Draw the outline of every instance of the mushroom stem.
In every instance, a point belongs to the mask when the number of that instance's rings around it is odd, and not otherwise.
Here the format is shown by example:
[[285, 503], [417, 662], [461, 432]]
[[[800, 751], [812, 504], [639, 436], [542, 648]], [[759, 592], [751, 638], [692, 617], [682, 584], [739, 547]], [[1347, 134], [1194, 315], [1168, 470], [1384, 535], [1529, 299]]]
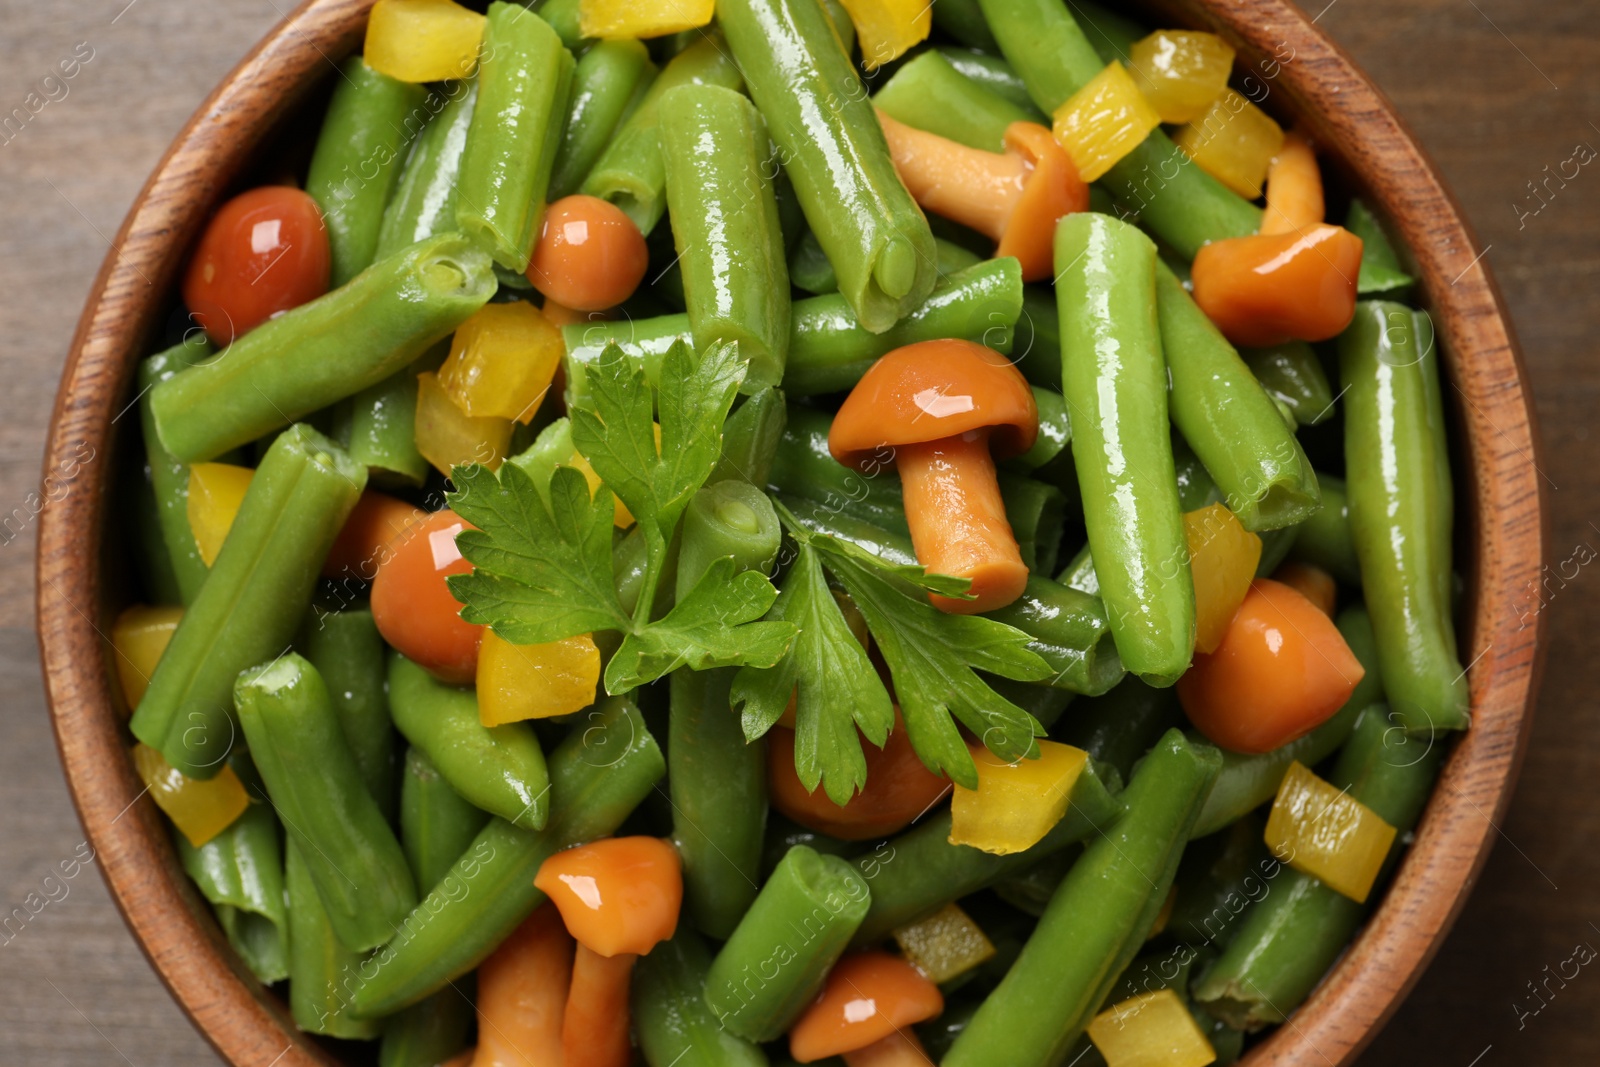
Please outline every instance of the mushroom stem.
[[981, 232], [998, 242], [1003, 235], [1023, 191], [1031, 166], [1018, 154], [986, 152], [906, 125], [879, 111], [879, 116], [896, 170], [914, 199], [926, 210]]
[[1265, 235], [1303, 232], [1323, 222], [1325, 210], [1323, 184], [1311, 145], [1299, 131], [1290, 131], [1268, 171], [1266, 190], [1267, 204], [1258, 233]]
[[563, 1067], [627, 1067], [632, 1058], [629, 1036], [629, 1002], [631, 976], [637, 956], [625, 952], [608, 957], [595, 952], [580, 942], [577, 947], [562, 1025]]
[[983, 613], [1012, 603], [1022, 592], [1029, 576], [1004, 510], [986, 430], [975, 430], [930, 442], [897, 446], [896, 462], [902, 481], [905, 513], [918, 560], [929, 572], [970, 579], [971, 601], [930, 594], [930, 601], [942, 611], [958, 614]]

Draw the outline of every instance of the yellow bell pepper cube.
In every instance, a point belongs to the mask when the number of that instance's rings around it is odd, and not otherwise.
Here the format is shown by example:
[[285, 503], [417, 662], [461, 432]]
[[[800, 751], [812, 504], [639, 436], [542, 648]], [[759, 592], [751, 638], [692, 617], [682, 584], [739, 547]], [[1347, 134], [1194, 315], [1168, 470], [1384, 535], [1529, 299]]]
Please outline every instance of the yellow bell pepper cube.
[[243, 785], [231, 766], [226, 766], [213, 778], [206, 780], [188, 778], [169, 764], [157, 750], [141, 743], [135, 746], [132, 756], [137, 771], [155, 802], [191, 844], [198, 848], [227, 828], [246, 810], [250, 801]]
[[483, 725], [491, 727], [522, 720], [553, 717], [579, 711], [593, 703], [600, 674], [600, 652], [589, 633], [542, 644], [517, 646], [489, 630], [485, 630], [480, 646], [476, 678], [480, 719]]
[[190, 467], [186, 509], [188, 521], [202, 560], [209, 567], [214, 563], [235, 518], [253, 477], [254, 469], [235, 465], [219, 463], [197, 463]]
[[1165, 123], [1186, 123], [1202, 115], [1226, 88], [1235, 56], [1234, 48], [1216, 34], [1195, 31], [1159, 30], [1136, 42], [1130, 49], [1129, 62], [1134, 81]]
[[890, 62], [929, 37], [932, 25], [932, 4], [926, 0], [841, 0], [856, 29], [864, 64], [870, 71]]
[[1064, 815], [1074, 786], [1088, 759], [1083, 749], [1041, 739], [1039, 758], [1007, 763], [981, 745], [970, 746], [980, 782], [976, 791], [955, 784], [952, 800], [951, 844], [968, 845], [999, 856], [1022, 851], [1041, 840]]
[[1094, 181], [1135, 148], [1160, 124], [1160, 116], [1141, 93], [1122, 64], [1114, 61], [1075, 93], [1056, 110], [1053, 121], [1053, 135], [1072, 160], [1083, 180]]
[[708, 25], [714, 16], [715, 0], [579, 0], [579, 29], [583, 37], [606, 39], [645, 39], [664, 36]]
[[894, 930], [893, 936], [906, 959], [933, 983], [942, 983], [980, 965], [995, 955], [996, 949], [980, 927], [953, 901], [926, 918]]
[[561, 331], [530, 304], [520, 301], [485, 305], [465, 321], [454, 333], [449, 356], [438, 372], [438, 384], [468, 416], [506, 418], [526, 424], [532, 420], [548, 392], [564, 351]]
[[182, 607], [133, 605], [124, 610], [113, 623], [111, 640], [116, 656], [116, 668], [122, 691], [130, 710], [137, 708], [159, 661], [183, 614]]
[[1196, 614], [1196, 651], [1210, 655], [1219, 646], [1233, 618], [1248, 592], [1262, 554], [1262, 540], [1255, 533], [1245, 530], [1235, 515], [1223, 504], [1215, 503], [1184, 515], [1190, 566], [1195, 592]]
[[497, 470], [508, 454], [513, 427], [511, 419], [495, 417], [474, 417], [467, 414], [441, 386], [435, 373], [425, 372], [418, 375], [418, 394], [414, 428], [415, 442], [419, 452], [439, 471], [449, 477], [453, 466], [475, 463]]
[[1296, 760], [1286, 773], [1273, 804], [1265, 831], [1265, 841], [1276, 857], [1292, 867], [1319, 880], [1357, 903], [1365, 903], [1398, 831], [1368, 807], [1321, 778]]
[[1203, 114], [1178, 130], [1172, 139], [1192, 161], [1236, 193], [1249, 199], [1259, 198], [1270, 163], [1282, 147], [1285, 132], [1273, 119], [1234, 90], [1228, 89], [1223, 92]]
[[363, 55], [369, 68], [404, 82], [417, 83], [466, 78], [475, 70], [484, 32], [486, 17], [449, 0], [378, 0], [369, 13]]
[[1088, 1035], [1105, 1060], [1108, 1067], [1203, 1067], [1217, 1059], [1214, 1049], [1177, 993], [1170, 989], [1162, 989], [1125, 1000], [1102, 1012], [1089, 1024]]

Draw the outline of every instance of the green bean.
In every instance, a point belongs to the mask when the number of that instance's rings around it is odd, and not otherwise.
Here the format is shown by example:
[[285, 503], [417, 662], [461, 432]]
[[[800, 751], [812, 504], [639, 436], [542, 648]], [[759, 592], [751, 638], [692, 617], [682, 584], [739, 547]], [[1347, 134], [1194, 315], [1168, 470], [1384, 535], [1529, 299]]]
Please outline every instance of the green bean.
[[657, 946], [636, 964], [633, 1006], [634, 1022], [641, 1052], [650, 1067], [675, 1067], [680, 1064], [698, 1067], [766, 1067], [767, 1057], [757, 1046], [723, 1029], [702, 996], [712, 958], [702, 939], [681, 923], [672, 939]]
[[1220, 766], [1220, 754], [1208, 746], [1191, 744], [1176, 731], [1169, 731], [1140, 765], [1126, 791], [1127, 814], [1090, 845], [1057, 891], [1018, 959], [945, 1056], [946, 1067], [987, 1064], [994, 1049], [1007, 1048], [1007, 1062], [1022, 1067], [1057, 1063], [1084, 1029], [1124, 969], [1144, 943], [1171, 886], [1191, 825]]
[[1379, 656], [1370, 619], [1365, 609], [1356, 605], [1341, 612], [1337, 621], [1340, 632], [1366, 673], [1340, 711], [1316, 728], [1268, 753], [1257, 754], [1223, 753], [1223, 767], [1193, 830], [1197, 838], [1215, 832], [1272, 799], [1292, 761], [1313, 767], [1345, 743], [1363, 710], [1383, 700], [1383, 684], [1378, 667]]
[[1104, 62], [1119, 60], [1126, 64], [1133, 44], [1148, 35], [1148, 29], [1137, 21], [1086, 0], [1071, 0], [1070, 5], [1074, 17], [1083, 28], [1084, 34]]
[[936, 50], [958, 73], [1023, 110], [1029, 121], [1049, 125], [1049, 119], [1038, 112], [1023, 81], [1003, 58], [991, 52], [941, 46]]
[[790, 338], [790, 290], [785, 251], [771, 177], [765, 169], [770, 142], [760, 114], [743, 94], [719, 86], [688, 86], [672, 89], [659, 100], [659, 137], [666, 168], [666, 193], [691, 331], [697, 350], [719, 340], [735, 340], [749, 363], [741, 390], [747, 393], [781, 382]]
[[1184, 721], [1175, 693], [1171, 688], [1157, 689], [1135, 677], [1127, 677], [1103, 695], [1077, 703], [1070, 716], [1056, 733], [1057, 740], [1084, 749], [1094, 758], [1112, 766], [1125, 778], [1130, 775], [1135, 764], [1164, 733]]
[[1341, 379], [1345, 397], [1345, 451], [1350, 532], [1360, 564], [1362, 584], [1377, 640], [1385, 691], [1400, 723], [1412, 731], [1465, 729], [1469, 721], [1467, 676], [1457, 655], [1450, 596], [1451, 568], [1449, 527], [1453, 506], [1439, 386], [1438, 350], [1416, 314], [1399, 304], [1363, 300], [1339, 343]]
[[1065, 217], [1058, 225], [1055, 246], [1064, 389], [1074, 428], [1073, 451], [1097, 578], [1121, 658], [1126, 668], [1156, 686], [1172, 685], [1189, 665], [1194, 643], [1195, 601], [1167, 421], [1167, 370], [1157, 318], [1154, 244], [1134, 227], [1107, 216], [1085, 213]]
[[750, 95], [767, 121], [806, 218], [838, 274], [841, 292], [858, 323], [869, 333], [882, 334], [923, 304], [934, 288], [936, 254], [927, 220], [900, 180], [870, 102], [824, 8], [813, 0], [728, 0], [717, 7], [718, 22], [747, 81]]
[[706, 484], [711, 485], [730, 479], [748, 482], [759, 487], [766, 486], [787, 421], [787, 407], [782, 390], [768, 387], [750, 396], [725, 420], [721, 458]]
[[384, 1021], [378, 1060], [379, 1067], [437, 1067], [467, 1047], [476, 1015], [472, 998], [473, 976], [469, 975]]
[[411, 745], [425, 752], [448, 783], [467, 801], [522, 828], [537, 830], [545, 826], [550, 809], [549, 780], [544, 757], [530, 723], [516, 722], [489, 727], [480, 722], [476, 692], [445, 685], [398, 652], [391, 652], [388, 667], [390, 707], [395, 726]]
[[363, 963], [351, 1007], [363, 1017], [381, 1017], [418, 1001], [474, 968], [546, 898], [532, 883], [542, 862], [561, 848], [611, 835], [651, 790], [664, 772], [664, 758], [635, 706], [621, 698], [611, 698], [583, 714], [551, 757], [550, 769], [555, 802], [549, 823], [539, 832], [525, 831], [499, 818], [492, 818], [465, 854], [401, 925], [393, 941]]
[[1259, 535], [1262, 541], [1262, 551], [1255, 577], [1269, 577], [1288, 556], [1298, 536], [1301, 527], [1294, 525], [1271, 530], [1261, 531]]
[[555, 30], [566, 48], [575, 53], [591, 44], [590, 40], [582, 35], [580, 27], [580, 11], [582, 0], [548, 0], [537, 5], [536, 9], [539, 16]]
[[456, 189], [462, 155], [477, 96], [476, 79], [444, 82], [427, 100], [426, 108], [436, 113], [417, 136], [384, 213], [373, 258], [381, 260], [418, 241], [455, 229]]
[[693, 497], [683, 516], [676, 582], [677, 598], [682, 600], [701, 579], [716, 559], [732, 555], [736, 571], [753, 570], [768, 574], [776, 558], [781, 543], [781, 528], [775, 511], [766, 493], [746, 482], [727, 480], [702, 488]]
[[671, 59], [630, 116], [624, 120], [583, 182], [581, 192], [613, 202], [648, 236], [666, 211], [666, 169], [660, 138], [660, 100], [670, 89], [684, 85], [711, 85], [738, 91], [744, 83], [740, 72], [716, 36], [707, 34]]
[[286, 843], [285, 876], [289, 933], [289, 999], [291, 1013], [297, 1027], [306, 1032], [357, 1040], [377, 1038], [382, 1024], [353, 1017], [349, 1011], [349, 992], [363, 954], [348, 948], [337, 935], [305, 855], [292, 837]]
[[397, 799], [398, 771], [387, 698], [383, 642], [368, 608], [329, 612], [314, 608], [301, 634], [302, 653], [318, 671], [328, 688], [343, 735], [350, 748], [368, 791], [388, 820], [393, 818]]
[[209, 576], [178, 625], [129, 726], [137, 738], [160, 751], [170, 764], [192, 778], [214, 777], [236, 738], [232, 686], [239, 672], [269, 659], [288, 646], [307, 612], [319, 571], [332, 541], [360, 495], [366, 474], [329, 440], [303, 424], [279, 434], [259, 465]]
[[518, 4], [499, 2], [489, 4], [478, 74], [478, 95], [461, 160], [457, 191], [456, 225], [499, 265], [520, 274], [526, 271], [539, 228], [556, 154], [560, 148], [575, 61], [551, 26]]
[[1019, 681], [986, 675], [985, 681], [997, 693], [1030, 714], [1047, 730], [1053, 726], [1077, 694], [1065, 688], [1057, 688], [1050, 685]]
[[[1038, 414], [1038, 436], [1034, 445], [1026, 452], [1005, 462], [1005, 466], [1025, 471], [1037, 471], [1063, 455], [1070, 457], [1071, 426], [1069, 414], [1065, 401], [1059, 391], [1032, 386]], [[1041, 565], [1037, 569], [1048, 571], [1055, 570], [1053, 559], [1049, 565]]]
[[1003, 152], [1005, 131], [1014, 122], [1037, 121], [1038, 117], [1032, 107], [993, 92], [993, 87], [964, 75], [943, 51], [925, 51], [899, 67], [875, 94], [872, 101], [879, 110], [906, 125], [933, 133], [966, 146], [992, 152]]
[[[789, 267], [792, 282], [801, 289], [816, 295], [824, 295], [837, 292], [837, 278], [814, 234], [806, 229], [790, 256]], [[937, 259], [936, 263], [940, 286], [950, 276], [983, 262], [985, 257], [955, 243], [936, 236]]]
[[1361, 295], [1384, 294], [1395, 297], [1405, 292], [1415, 281], [1402, 265], [1394, 247], [1381, 224], [1362, 200], [1356, 198], [1351, 203], [1344, 227], [1363, 241], [1361, 267], [1356, 288]]
[[1316, 476], [1305, 453], [1268, 393], [1167, 266], [1156, 260], [1156, 289], [1162, 348], [1169, 373], [1169, 408], [1171, 419], [1224, 494], [1224, 501], [1248, 531], [1277, 529], [1303, 521], [1320, 507]]
[[288, 920], [284, 903], [284, 865], [277, 821], [267, 803], [254, 799], [247, 809], [229, 826], [197, 849], [180, 833], [173, 836], [182, 867], [210, 903], [231, 945], [258, 980], [267, 985], [288, 977]]
[[1252, 373], [1272, 397], [1291, 411], [1298, 426], [1318, 425], [1334, 414], [1334, 397], [1321, 361], [1306, 342], [1292, 341], [1274, 347], [1242, 350], [1240, 354]]
[[418, 374], [439, 368], [447, 351], [446, 343], [442, 342], [413, 363], [381, 381], [358, 392], [340, 407], [340, 425], [337, 436], [345, 442], [352, 459], [366, 466], [373, 477], [402, 484], [421, 485], [432, 468], [417, 448], [415, 441], [415, 421]]
[[400, 177], [409, 146], [427, 120], [426, 90], [419, 85], [403, 82], [369, 68], [359, 55], [342, 63], [306, 175], [305, 191], [319, 204], [327, 232], [331, 259], [330, 287], [339, 288], [373, 262], [386, 207]]
[[[916, 1027], [916, 1031], [922, 1041], [926, 1052], [933, 1062], [940, 1062], [958, 1036], [967, 1027], [982, 1001], [964, 996], [954, 1003], [947, 1001], [943, 1013], [933, 1019]], [[1085, 1067], [1080, 1064], [1075, 1064], [1071, 1067]], [[936, 12], [943, 3], [936, 4]]]
[[291, 839], [302, 849], [302, 858], [341, 944], [358, 953], [382, 944], [392, 938], [395, 926], [417, 904], [416, 888], [399, 842], [366, 788], [327, 689], [316, 669], [300, 655], [290, 652], [269, 663], [241, 673], [234, 689], [240, 722], [258, 771]]
[[658, 73], [643, 43], [635, 40], [608, 40], [595, 43], [577, 61], [565, 130], [549, 186], [548, 198], [553, 201], [577, 192], [634, 103], [641, 99]]
[[1320, 473], [1318, 477], [1324, 505], [1301, 524], [1290, 553], [1292, 558], [1319, 566], [1344, 583], [1358, 586], [1361, 581], [1360, 568], [1351, 534], [1347, 491], [1344, 480]]
[[992, 50], [998, 47], [978, 0], [938, 0], [933, 5], [933, 21], [936, 28], [970, 48]]
[[[1293, 868], [1278, 875], [1270, 893], [1246, 914], [1244, 923], [1223, 954], [1194, 987], [1193, 996], [1204, 1009], [1233, 1026], [1247, 1031], [1283, 1021], [1303, 1000], [1347, 946], [1368, 909]], [[1385, 871], [1392, 869], [1430, 794], [1443, 754], [1441, 744], [1396, 736], [1383, 705], [1373, 705], [1361, 716], [1328, 781], [1400, 831], [1385, 863]]]
[[199, 552], [187, 514], [189, 467], [166, 451], [158, 434], [150, 395], [154, 387], [212, 354], [213, 349], [203, 332], [196, 330], [179, 344], [141, 361], [137, 376], [138, 400], [150, 482], [165, 549], [181, 603], [186, 606], [193, 603], [209, 571]]
[[1060, 393], [1062, 385], [1062, 368], [1060, 348], [1060, 325], [1055, 296], [1049, 288], [1041, 286], [1024, 286], [1021, 314], [1015, 329], [1016, 338], [1012, 355], [1014, 363], [1030, 383]]
[[766, 745], [761, 741], [747, 745], [737, 715], [730, 709], [728, 695], [732, 671], [719, 670], [700, 672], [674, 671], [670, 682], [669, 777], [673, 814], [673, 838], [683, 862], [685, 908], [695, 927], [713, 938], [727, 939], [757, 896], [767, 814], [766, 777]]
[[377, 383], [405, 367], [485, 303], [496, 287], [488, 259], [458, 234], [445, 234], [414, 245], [367, 269], [347, 285], [251, 330], [213, 359], [195, 365], [152, 388], [150, 398], [160, 441], [176, 458], [190, 463], [210, 459]]
[[1281, 864], [1268, 853], [1264, 841], [1265, 817], [1258, 812], [1249, 812], [1229, 825], [1224, 831], [1201, 839], [1187, 849], [1177, 875], [1175, 899], [1165, 930], [1188, 945], [1225, 947], [1237, 930], [1237, 921], [1248, 906], [1270, 890], [1270, 882], [1279, 872]]
[[[141, 471], [131, 477], [122, 479], [113, 487], [114, 499], [112, 505], [116, 513], [130, 517], [133, 528], [131, 551], [134, 567], [133, 572], [139, 584], [135, 599], [146, 604], [181, 604], [182, 600], [176, 577], [163, 535], [158, 506], [147, 463]], [[57, 476], [53, 471], [45, 488], [53, 490]]]
[[1123, 678], [1124, 670], [1116, 652], [1104, 606], [1098, 598], [1032, 573], [1022, 594], [1012, 605], [990, 612], [986, 616], [1018, 628], [1032, 636], [1028, 648], [1043, 657], [1054, 672], [1048, 685], [1089, 696], [1104, 694]]
[[1120, 776], [1090, 762], [1076, 780], [1065, 816], [1038, 842], [1023, 852], [1001, 856], [950, 843], [951, 814], [947, 807], [931, 813], [919, 824], [853, 861], [871, 888], [871, 905], [852, 943], [862, 947], [888, 936], [892, 930], [937, 911], [952, 900], [967, 896], [1095, 834], [1102, 834], [1124, 814], [1124, 803], [1118, 795]]
[[1075, 848], [1047, 856], [996, 883], [993, 888], [998, 897], [1013, 908], [1036, 919], [1044, 914], [1050, 898], [1081, 855], [1082, 848]]
[[870, 895], [866, 881], [848, 862], [833, 856], [822, 856], [805, 846], [794, 846], [775, 870], [709, 967], [703, 998], [723, 1027], [738, 1036], [758, 1043], [773, 1040], [785, 1033], [819, 991], [829, 969], [846, 948], [868, 910]]
[[830, 535], [853, 543], [892, 564], [916, 565], [916, 558], [908, 535], [885, 529], [842, 510], [834, 503], [824, 503], [779, 491], [776, 499], [792, 512], [801, 525], [814, 532]]
[[982, 11], [1003, 55], [1023, 80], [1034, 103], [1049, 116], [1078, 89], [1100, 73], [1104, 63], [1061, 0], [979, 0]]
[[1060, 489], [1041, 481], [1011, 472], [1004, 472], [999, 479], [1001, 492], [1007, 516], [1017, 540], [1021, 557], [1028, 569], [1048, 572], [1055, 569], [1066, 518], [1066, 499]]

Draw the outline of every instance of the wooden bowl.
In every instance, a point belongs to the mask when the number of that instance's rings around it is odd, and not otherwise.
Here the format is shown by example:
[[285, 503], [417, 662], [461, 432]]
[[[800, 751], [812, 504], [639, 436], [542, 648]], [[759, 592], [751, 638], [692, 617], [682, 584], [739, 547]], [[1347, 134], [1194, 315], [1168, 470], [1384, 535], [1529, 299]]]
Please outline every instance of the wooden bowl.
[[[1157, 6], [1168, 24], [1200, 25], [1228, 36], [1272, 111], [1301, 120], [1413, 252], [1424, 298], [1443, 340], [1455, 424], [1459, 543], [1468, 592], [1461, 650], [1470, 667], [1473, 727], [1456, 746], [1397, 877], [1353, 946], [1302, 1008], [1251, 1052], [1249, 1064], [1348, 1064], [1389, 1016], [1442, 942], [1486, 856], [1521, 761], [1541, 661], [1540, 616], [1523, 625], [1545, 559], [1543, 486], [1526, 373], [1478, 245], [1432, 168], [1384, 98], [1344, 55], [1285, 0], [1196, 0]], [[166, 828], [126, 758], [127, 734], [113, 697], [106, 632], [117, 608], [120, 576], [105, 550], [127, 535], [126, 520], [111, 508], [117, 422], [129, 408], [136, 361], [153, 348], [179, 267], [210, 210], [297, 107], [332, 76], [332, 62], [358, 47], [371, 0], [311, 0], [275, 28], [205, 101], [162, 160], [128, 215], [96, 280], [73, 341], [53, 414], [45, 463], [51, 491], [40, 520], [37, 610], [46, 685], [69, 787], [115, 901], [155, 968], [194, 1023], [230, 1062], [251, 1067], [333, 1064], [327, 1050], [295, 1029], [282, 1002], [253, 979], [235, 956], [177, 862]]]

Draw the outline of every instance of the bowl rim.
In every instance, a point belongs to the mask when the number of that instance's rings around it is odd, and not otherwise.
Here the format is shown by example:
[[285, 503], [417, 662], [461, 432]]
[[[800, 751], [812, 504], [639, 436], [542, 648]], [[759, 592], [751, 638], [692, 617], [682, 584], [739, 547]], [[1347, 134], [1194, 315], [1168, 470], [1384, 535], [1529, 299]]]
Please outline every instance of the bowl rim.
[[[1351, 1062], [1400, 1004], [1452, 925], [1493, 844], [1526, 747], [1544, 648], [1542, 611], [1528, 625], [1526, 591], [1536, 591], [1547, 552], [1547, 503], [1527, 375], [1499, 296], [1469, 226], [1391, 105], [1345, 54], [1286, 0], [1165, 0], [1150, 6], [1221, 33], [1257, 64], [1267, 92], [1281, 89], [1304, 124], [1362, 178], [1367, 200], [1412, 250], [1423, 296], [1443, 339], [1457, 439], [1458, 512], [1474, 535], [1463, 563], [1470, 574], [1463, 649], [1481, 649], [1468, 667], [1474, 725], [1455, 745], [1397, 875], [1351, 947], [1305, 1003], [1245, 1057], [1248, 1065]], [[70, 347], [52, 414], [43, 470], [66, 490], [42, 493], [36, 577], [36, 611], [45, 688], [70, 793], [118, 909], [157, 973], [202, 1035], [231, 1063], [288, 1067], [336, 1064], [312, 1037], [297, 1032], [282, 1002], [243, 969], [180, 868], [161, 818], [125, 757], [124, 719], [115, 711], [101, 581], [115, 426], [156, 316], [202, 221], [267, 133], [360, 38], [371, 0], [308, 0], [271, 30], [202, 103], [163, 156], [131, 208], [92, 286]]]

